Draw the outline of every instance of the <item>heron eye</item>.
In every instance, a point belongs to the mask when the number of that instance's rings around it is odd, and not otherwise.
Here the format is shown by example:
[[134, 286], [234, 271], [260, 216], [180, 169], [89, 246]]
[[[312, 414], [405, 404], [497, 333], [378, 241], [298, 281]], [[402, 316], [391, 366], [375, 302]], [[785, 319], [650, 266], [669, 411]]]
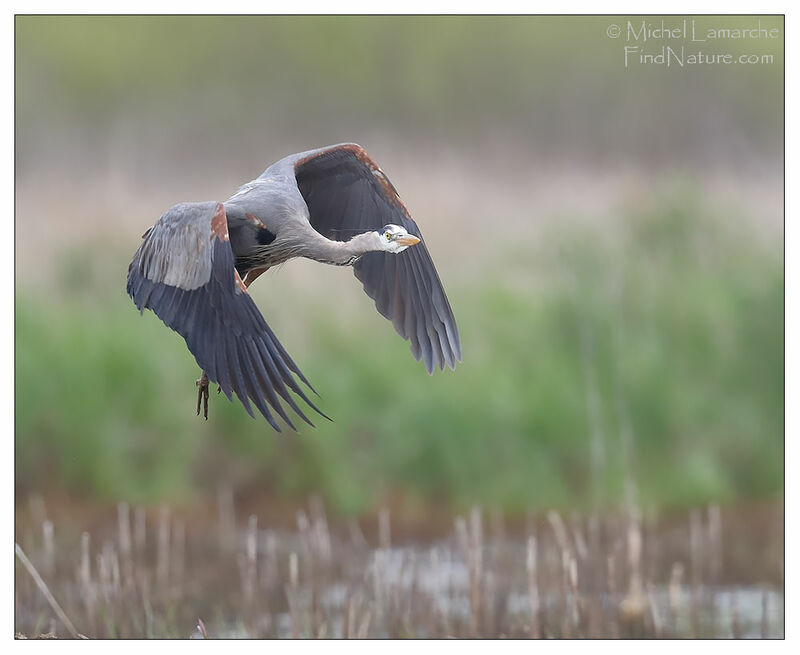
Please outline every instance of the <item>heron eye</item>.
[[391, 237], [391, 233], [387, 231], [384, 236], [388, 241]]

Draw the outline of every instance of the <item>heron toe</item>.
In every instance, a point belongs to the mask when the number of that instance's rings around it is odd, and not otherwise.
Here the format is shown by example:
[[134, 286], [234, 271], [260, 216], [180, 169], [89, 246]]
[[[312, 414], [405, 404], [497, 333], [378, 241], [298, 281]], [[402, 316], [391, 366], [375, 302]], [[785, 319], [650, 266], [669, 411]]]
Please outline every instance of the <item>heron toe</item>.
[[201, 400], [203, 405], [203, 416], [206, 421], [208, 417], [209, 381], [205, 371], [203, 371], [201, 377], [195, 381], [198, 388], [197, 405], [197, 415], [200, 416]]

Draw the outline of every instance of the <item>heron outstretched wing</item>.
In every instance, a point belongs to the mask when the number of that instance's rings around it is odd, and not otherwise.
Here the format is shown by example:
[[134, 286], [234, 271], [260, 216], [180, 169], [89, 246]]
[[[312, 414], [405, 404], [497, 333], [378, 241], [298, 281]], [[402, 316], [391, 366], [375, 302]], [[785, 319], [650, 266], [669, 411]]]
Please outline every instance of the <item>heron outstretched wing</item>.
[[[346, 240], [357, 233], [380, 229], [390, 223], [402, 226], [409, 233], [422, 239], [421, 233], [390, 181], [363, 148], [355, 144], [343, 144], [301, 154], [294, 164], [294, 173], [298, 188], [308, 207], [312, 226], [329, 239]], [[411, 343], [411, 352], [418, 362], [422, 358], [429, 373], [436, 367], [443, 369], [446, 363], [452, 370], [461, 358], [460, 336], [450, 305], [423, 238], [421, 243], [399, 254], [373, 252], [363, 255], [354, 265], [356, 275], [382, 315], [392, 321], [397, 332]]]
[[278, 395], [306, 422], [311, 423], [290, 395], [289, 389], [324, 416], [305, 395], [292, 374], [310, 385], [264, 320], [235, 269], [224, 207], [220, 202], [181, 203], [167, 211], [147, 232], [129, 267], [127, 290], [139, 310], [151, 309], [164, 323], [182, 336], [197, 362], [211, 381], [217, 383], [230, 400], [234, 392], [252, 417], [251, 401], [277, 431], [281, 429], [270, 411], [270, 407], [295, 429], [279, 401]]

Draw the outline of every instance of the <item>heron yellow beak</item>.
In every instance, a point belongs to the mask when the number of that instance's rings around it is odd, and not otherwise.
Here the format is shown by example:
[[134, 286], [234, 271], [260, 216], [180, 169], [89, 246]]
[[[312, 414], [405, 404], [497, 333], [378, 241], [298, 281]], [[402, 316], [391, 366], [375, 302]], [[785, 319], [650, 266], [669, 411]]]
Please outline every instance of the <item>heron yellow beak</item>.
[[397, 238], [396, 243], [402, 246], [412, 246], [420, 243], [420, 239], [418, 237], [411, 235], [406, 236]]

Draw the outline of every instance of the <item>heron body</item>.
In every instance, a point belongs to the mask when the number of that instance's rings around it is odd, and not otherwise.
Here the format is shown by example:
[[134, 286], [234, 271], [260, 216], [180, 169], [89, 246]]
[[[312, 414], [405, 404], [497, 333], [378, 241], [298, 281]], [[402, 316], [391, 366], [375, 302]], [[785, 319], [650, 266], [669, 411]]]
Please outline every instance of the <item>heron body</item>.
[[251, 401], [275, 429], [281, 431], [273, 412], [294, 428], [280, 398], [301, 418], [311, 424], [292, 394], [321, 414], [299, 385], [309, 383], [270, 329], [246, 289], [263, 272], [294, 257], [305, 257], [325, 264], [351, 266], [381, 314], [391, 320], [397, 332], [411, 343], [412, 356], [423, 361], [429, 373], [461, 361], [460, 339], [452, 310], [421, 234], [390, 181], [363, 148], [355, 144], [342, 144], [290, 155], [270, 166], [260, 177], [242, 186], [225, 202], [180, 203], [169, 209], [147, 232], [129, 267], [127, 289], [139, 311], [150, 308], [165, 324], [182, 335], [203, 372], [207, 412], [207, 380], [214, 381], [230, 400], [235, 393], [252, 417]]

